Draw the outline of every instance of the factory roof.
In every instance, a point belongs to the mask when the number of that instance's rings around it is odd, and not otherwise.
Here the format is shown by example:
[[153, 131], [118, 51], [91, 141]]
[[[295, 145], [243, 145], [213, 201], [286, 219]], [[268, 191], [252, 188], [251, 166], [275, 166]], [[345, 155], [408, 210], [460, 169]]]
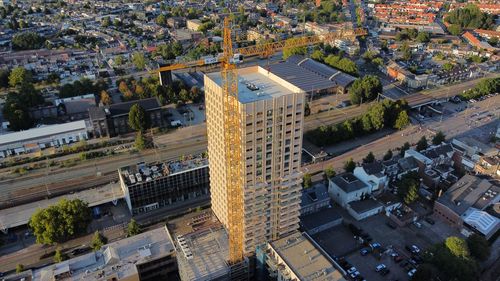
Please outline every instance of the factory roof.
[[[238, 77], [239, 81], [238, 86], [238, 97], [240, 102], [244, 104], [264, 100], [276, 98], [294, 93], [304, 92], [303, 91], [289, 83], [286, 79], [283, 80], [278, 77], [272, 76], [270, 72], [259, 66], [255, 66], [238, 69]], [[213, 72], [205, 75], [210, 79], [216, 83], [220, 87], [222, 87], [221, 72]]]
[[296, 232], [286, 237], [269, 243], [270, 247], [279, 255], [289, 269], [297, 276], [298, 280], [345, 280], [342, 275], [334, 266], [327, 257], [325, 257], [319, 249], [303, 234]]
[[160, 108], [161, 106], [156, 98], [146, 98], [148, 99], [144, 99], [135, 101], [124, 102], [110, 105], [109, 107], [109, 111], [112, 116], [117, 116], [122, 115], [129, 114], [130, 109], [134, 104], [138, 104], [146, 110], [146, 111]]
[[297, 55], [289, 57], [287, 61], [271, 65], [268, 67], [270, 72], [287, 81], [304, 91], [317, 91], [325, 89], [332, 88], [337, 86], [346, 87], [356, 80], [356, 78], [312, 59]]
[[42, 127], [38, 128], [33, 128], [28, 130], [22, 131], [1, 135], [0, 136], [0, 146], [22, 141], [34, 140], [35, 139], [62, 134], [75, 131], [81, 131], [86, 130], [87, 126], [84, 120], [72, 122], [62, 124], [52, 125]]

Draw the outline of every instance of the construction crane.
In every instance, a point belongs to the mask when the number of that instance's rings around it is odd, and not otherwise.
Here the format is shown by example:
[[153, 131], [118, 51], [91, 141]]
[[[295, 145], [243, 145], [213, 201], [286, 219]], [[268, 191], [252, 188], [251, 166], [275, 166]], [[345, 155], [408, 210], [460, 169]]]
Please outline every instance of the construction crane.
[[223, 53], [216, 58], [208, 58], [187, 62], [180, 62], [156, 69], [159, 73], [176, 70], [219, 63], [221, 67], [222, 85], [224, 97], [224, 134], [226, 169], [226, 188], [228, 215], [229, 259], [229, 263], [233, 265], [237, 264], [244, 259], [243, 202], [243, 168], [241, 136], [240, 131], [241, 126], [240, 111], [240, 106], [238, 98], [238, 82], [237, 63], [241, 62], [241, 57], [259, 55], [263, 57], [267, 57], [280, 50], [293, 47], [307, 46], [323, 42], [331, 42], [337, 39], [354, 38], [358, 36], [366, 35], [366, 31], [361, 29], [349, 30], [343, 30], [322, 35], [317, 35], [294, 38], [293, 40], [268, 43], [236, 49], [233, 49], [230, 18], [226, 16], [224, 20], [223, 35]]
[[[281, 50], [288, 48], [308, 46], [324, 42], [333, 42], [338, 39], [354, 39], [355, 37], [367, 35], [367, 31], [361, 27], [356, 29], [342, 29], [332, 32], [318, 35], [306, 36], [291, 38], [294, 40], [283, 40], [275, 42], [254, 45], [233, 50], [231, 60], [235, 63], [240, 63], [244, 57], [256, 56], [267, 57]], [[164, 72], [203, 66], [212, 64], [221, 63], [226, 54], [222, 53], [217, 57], [209, 57], [187, 62], [179, 62], [166, 66], [158, 68], [155, 72]]]

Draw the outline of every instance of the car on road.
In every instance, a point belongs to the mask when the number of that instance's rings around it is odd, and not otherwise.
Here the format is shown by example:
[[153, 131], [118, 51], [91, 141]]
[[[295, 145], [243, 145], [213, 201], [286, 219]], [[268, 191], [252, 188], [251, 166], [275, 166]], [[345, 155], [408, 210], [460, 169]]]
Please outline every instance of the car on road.
[[408, 271], [408, 276], [411, 277], [414, 275], [417, 270], [415, 269], [410, 269], [412, 270]]
[[425, 221], [430, 224], [433, 225], [435, 224], [435, 222], [432, 218], [428, 217], [424, 219], [426, 220]]
[[387, 268], [385, 264], [379, 264], [375, 269], [376, 272], [380, 272], [382, 270]]

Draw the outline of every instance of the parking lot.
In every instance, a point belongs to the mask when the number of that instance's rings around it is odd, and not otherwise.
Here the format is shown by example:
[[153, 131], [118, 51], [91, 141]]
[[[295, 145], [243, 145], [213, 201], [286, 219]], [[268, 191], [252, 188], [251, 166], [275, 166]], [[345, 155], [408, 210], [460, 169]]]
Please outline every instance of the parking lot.
[[[371, 247], [355, 239], [355, 235], [348, 226], [349, 220], [343, 225], [335, 227], [313, 236], [320, 245], [333, 257], [339, 259], [339, 263], [344, 265], [347, 271], [350, 267], [354, 267], [364, 279], [372, 281], [393, 280], [409, 280], [408, 271], [416, 267], [411, 264], [410, 260], [415, 257], [410, 251], [404, 248], [414, 245], [420, 249], [420, 254], [432, 245], [440, 242], [447, 237], [452, 235], [460, 236], [458, 230], [452, 228], [440, 220], [434, 219], [433, 225], [423, 220], [420, 221], [420, 228], [412, 224], [404, 227], [399, 227], [393, 228], [388, 226], [389, 218], [381, 214], [369, 218], [360, 222], [353, 222], [354, 225], [361, 229], [365, 234], [369, 235], [370, 244], [379, 243], [381, 248], [375, 247], [373, 252]], [[383, 276], [380, 272], [376, 272], [376, 267], [383, 263], [387, 269], [387, 273]], [[360, 251], [366, 248], [369, 252], [362, 256]], [[395, 258], [396, 254], [400, 258]]]
[[188, 104], [177, 108], [168, 108], [167, 110], [170, 115], [169, 118], [169, 123], [173, 121], [179, 121], [182, 126], [188, 126], [193, 125], [200, 124], [206, 121], [204, 106], [203, 104]]

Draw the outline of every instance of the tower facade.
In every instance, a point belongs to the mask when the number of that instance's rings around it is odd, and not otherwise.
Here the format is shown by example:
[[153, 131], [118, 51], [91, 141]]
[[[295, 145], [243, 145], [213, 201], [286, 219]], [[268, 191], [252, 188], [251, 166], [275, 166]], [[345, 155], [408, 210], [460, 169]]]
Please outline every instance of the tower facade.
[[[253, 253], [257, 246], [286, 235], [298, 228], [302, 174], [300, 168], [304, 112], [304, 93], [298, 88], [260, 67], [256, 66], [238, 70], [239, 130], [240, 134], [242, 162], [240, 166], [242, 178], [243, 210], [243, 247], [245, 253]], [[228, 222], [228, 205], [236, 202], [228, 202], [226, 183], [226, 166], [224, 128], [224, 95], [222, 87], [222, 78], [220, 73], [205, 74], [205, 87], [211, 198], [212, 202], [212, 210], [229, 232], [231, 231]]]

